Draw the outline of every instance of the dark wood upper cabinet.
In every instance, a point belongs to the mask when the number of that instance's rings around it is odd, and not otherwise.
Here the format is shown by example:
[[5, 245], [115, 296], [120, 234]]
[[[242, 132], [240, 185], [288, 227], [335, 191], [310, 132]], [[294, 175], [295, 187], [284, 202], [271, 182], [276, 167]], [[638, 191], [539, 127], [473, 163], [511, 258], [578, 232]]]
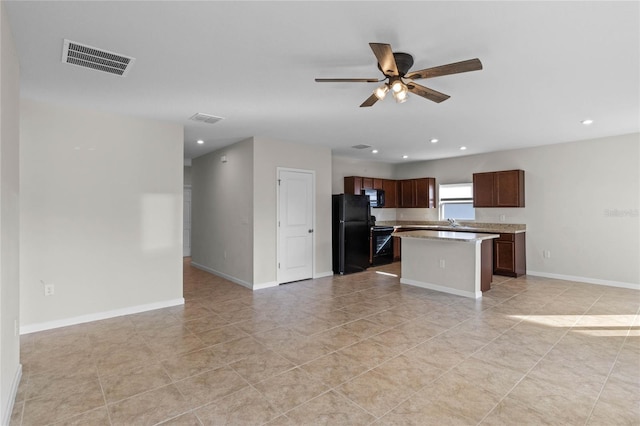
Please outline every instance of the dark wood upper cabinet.
[[525, 207], [524, 174], [524, 170], [509, 170], [505, 171], [478, 173], [473, 174], [473, 179], [474, 207]]
[[429, 208], [435, 208], [437, 203], [436, 199], [435, 178], [423, 178], [402, 180], [398, 181], [389, 179], [349, 176], [344, 178], [344, 193], [349, 194], [361, 194], [361, 189], [382, 189], [385, 193], [385, 208], [392, 208], [401, 207], [410, 208], [414, 207]]
[[399, 195], [398, 200], [398, 207], [407, 208], [411, 207], [415, 207], [415, 186], [413, 180], [402, 180], [398, 182]]
[[382, 179], [382, 188], [385, 192], [385, 207], [390, 208], [395, 208], [398, 206], [397, 195], [397, 190], [398, 184], [396, 180]]
[[399, 207], [408, 208], [432, 208], [436, 207], [435, 194], [435, 178], [421, 178], [417, 179], [399, 180]]
[[356, 177], [353, 176], [349, 177], [344, 177], [344, 194], [352, 194], [357, 195], [361, 194], [361, 190], [363, 189], [362, 181], [362, 177]]

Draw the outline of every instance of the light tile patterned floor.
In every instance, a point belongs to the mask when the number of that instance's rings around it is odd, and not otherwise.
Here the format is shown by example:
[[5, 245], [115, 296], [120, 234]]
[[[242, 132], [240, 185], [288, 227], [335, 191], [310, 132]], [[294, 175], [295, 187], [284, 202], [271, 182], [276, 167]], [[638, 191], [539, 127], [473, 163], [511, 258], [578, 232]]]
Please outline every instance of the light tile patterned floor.
[[364, 273], [299, 282], [254, 292], [191, 267], [185, 259], [185, 305], [22, 336], [23, 376], [10, 425], [151, 425], [161, 423], [175, 425], [396, 425], [486, 424], [491, 425], [639, 425], [640, 417], [640, 291], [531, 277], [513, 279], [494, 277], [493, 288], [478, 301], [398, 284], [400, 279], [376, 271], [399, 272], [399, 264], [373, 268]]

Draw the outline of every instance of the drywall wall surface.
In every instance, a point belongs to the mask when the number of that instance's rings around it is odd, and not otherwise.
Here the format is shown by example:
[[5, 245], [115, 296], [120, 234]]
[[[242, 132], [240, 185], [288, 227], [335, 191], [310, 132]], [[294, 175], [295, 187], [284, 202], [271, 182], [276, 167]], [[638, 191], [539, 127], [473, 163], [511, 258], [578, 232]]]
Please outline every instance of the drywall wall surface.
[[[476, 208], [476, 222], [499, 222], [502, 215], [507, 223], [523, 223], [527, 225], [527, 270], [533, 273], [576, 279], [586, 278], [594, 282], [640, 285], [640, 271], [638, 265], [640, 254], [640, 189], [639, 160], [640, 134], [624, 135], [469, 156], [397, 165], [396, 175], [405, 178], [424, 176], [435, 176], [437, 184], [471, 182], [473, 173], [500, 170], [525, 169], [525, 208]], [[543, 257], [543, 251], [549, 251], [551, 256], [547, 258]]]
[[21, 374], [19, 336], [17, 332], [19, 321], [19, 167], [19, 64], [3, 1], [0, 5], [0, 424], [8, 424]]
[[254, 160], [253, 153], [253, 138], [250, 138], [192, 160], [192, 213], [191, 250], [192, 262], [196, 265], [245, 286], [253, 288], [253, 193]]
[[395, 166], [391, 164], [373, 161], [365, 161], [346, 157], [332, 156], [332, 194], [339, 194], [344, 192], [344, 177], [349, 176], [356, 176], [371, 177], [387, 179], [394, 179]]
[[255, 154], [254, 199], [255, 220], [254, 225], [254, 281], [257, 285], [275, 282], [277, 278], [277, 171], [278, 167], [314, 171], [316, 184], [314, 246], [314, 276], [332, 275], [331, 206], [331, 186], [332, 166], [331, 151], [327, 148], [301, 144], [297, 144], [264, 138], [255, 138], [254, 150]]
[[[21, 109], [20, 175], [21, 287], [21, 319], [23, 327], [34, 327], [76, 318], [86, 318], [106, 312], [133, 310], [146, 306], [181, 303], [182, 293], [183, 129], [180, 125], [22, 99]], [[54, 295], [44, 296], [44, 284], [54, 285]]]

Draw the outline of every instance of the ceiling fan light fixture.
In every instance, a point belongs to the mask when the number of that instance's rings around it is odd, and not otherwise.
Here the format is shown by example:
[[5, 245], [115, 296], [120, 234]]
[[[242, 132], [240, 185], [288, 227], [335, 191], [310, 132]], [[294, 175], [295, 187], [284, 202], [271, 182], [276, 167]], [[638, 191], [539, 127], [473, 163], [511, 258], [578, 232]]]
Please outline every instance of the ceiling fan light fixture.
[[389, 88], [387, 84], [383, 84], [383, 85], [377, 88], [374, 92], [374, 94], [378, 100], [383, 100], [388, 92], [389, 92]]
[[393, 95], [397, 103], [405, 103], [408, 98], [408, 91], [407, 87], [403, 84], [403, 89], [397, 92], [393, 92]]
[[406, 86], [402, 81], [401, 79], [397, 79], [392, 82], [391, 83], [391, 89], [394, 93], [398, 93], [404, 90], [407, 91]]

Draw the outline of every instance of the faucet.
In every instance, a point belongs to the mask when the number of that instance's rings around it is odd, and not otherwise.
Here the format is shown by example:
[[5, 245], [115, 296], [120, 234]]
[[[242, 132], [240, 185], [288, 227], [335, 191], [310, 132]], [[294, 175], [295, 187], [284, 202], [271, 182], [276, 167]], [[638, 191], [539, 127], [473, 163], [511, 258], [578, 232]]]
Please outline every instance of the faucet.
[[448, 221], [450, 226], [455, 227], [461, 226], [457, 223], [455, 219], [449, 218], [446, 220]]

